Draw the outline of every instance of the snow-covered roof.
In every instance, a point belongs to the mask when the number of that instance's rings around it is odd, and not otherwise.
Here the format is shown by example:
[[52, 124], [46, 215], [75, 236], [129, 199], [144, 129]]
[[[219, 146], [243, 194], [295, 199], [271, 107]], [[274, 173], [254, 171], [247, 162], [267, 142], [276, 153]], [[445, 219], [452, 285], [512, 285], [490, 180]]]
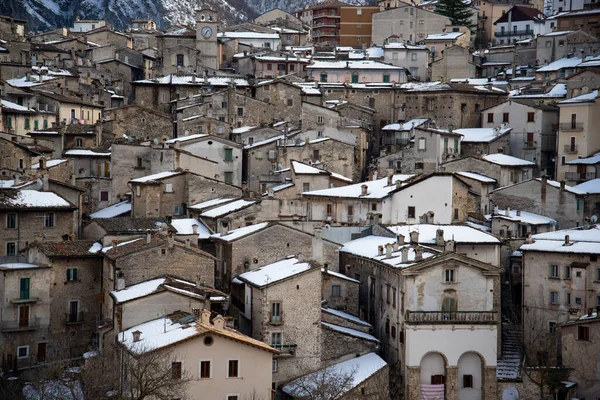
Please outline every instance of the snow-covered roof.
[[[284, 183], [273, 187], [270, 189], [274, 192], [277, 192], [291, 187], [295, 186], [294, 183], [290, 182], [286, 183]], [[266, 196], [267, 196], [269, 192], [265, 192], [261, 195]]]
[[567, 162], [568, 165], [592, 165], [600, 163], [600, 153], [595, 153], [595, 154], [589, 157], [584, 158], [580, 158], [573, 160]]
[[534, 162], [528, 161], [504, 154], [498, 153], [495, 154], [483, 155], [482, 158], [489, 162], [503, 166], [534, 166], [535, 164]]
[[261, 230], [268, 226], [268, 222], [259, 223], [247, 226], [229, 231], [223, 234], [215, 234], [211, 235], [211, 237], [226, 241], [232, 241], [248, 235]]
[[337, 173], [333, 172], [331, 172], [331, 178], [334, 178], [345, 181], [349, 183], [352, 183], [353, 181], [353, 179], [349, 178]]
[[[590, 227], [577, 228], [561, 230], [533, 235], [532, 238], [534, 242], [530, 244], [523, 244], [519, 249], [523, 251], [537, 251], [563, 253], [600, 254], [600, 227], [594, 225]], [[569, 235], [569, 244], [565, 245], [565, 237]]]
[[[347, 253], [381, 262], [387, 264], [392, 267], [399, 268], [404, 268], [414, 264], [417, 261], [414, 247], [408, 244], [400, 245], [397, 251], [392, 251], [391, 258], [386, 258], [385, 246], [396, 241], [392, 238], [372, 235], [353, 240], [344, 244], [340, 252]], [[423, 259], [431, 257], [437, 254], [437, 251], [423, 246]], [[408, 257], [406, 262], [402, 262], [402, 248], [408, 248]], [[379, 246], [384, 246], [384, 251], [383, 255], [379, 255]]]
[[[326, 368], [324, 376], [348, 376], [352, 375], [352, 382], [349, 386], [346, 391], [350, 390], [356, 387], [387, 365], [385, 361], [375, 353], [371, 353], [335, 364]], [[310, 375], [305, 379], [299, 380], [295, 380], [284, 386], [282, 389], [285, 393], [292, 394], [297, 397], [306, 397], [308, 393], [304, 390], [302, 385], [306, 382], [317, 384], [317, 379], [311, 379]], [[316, 374], [317, 372], [312, 373]]]
[[177, 231], [176, 233], [180, 235], [193, 235], [193, 225], [197, 225], [197, 229], [198, 239], [206, 239], [210, 237], [211, 233], [204, 225], [194, 218], [183, 218], [179, 219], [173, 219], [171, 222], [171, 226]]
[[427, 50], [426, 46], [421, 46], [413, 45], [405, 43], [398, 42], [396, 43], [388, 43], [383, 46], [384, 51], [385, 50], [404, 49], [413, 50]]
[[106, 157], [110, 157], [112, 153], [108, 152], [96, 152], [91, 150], [81, 149], [72, 149], [64, 152], [64, 155], [71, 156], [91, 156]]
[[295, 174], [308, 174], [315, 175], [328, 174], [328, 172], [297, 161], [292, 161], [291, 164]]
[[389, 124], [383, 127], [382, 130], [399, 131], [409, 131], [414, 127], [418, 127], [422, 125], [430, 119], [427, 118], [416, 118], [403, 123], [395, 123]]
[[[137, 238], [135, 239], [134, 239], [118, 243], [116, 247], [126, 246], [141, 240], [146, 240], [142, 238]], [[103, 253], [105, 253], [113, 249], [113, 245], [109, 245], [109, 246], [104, 247], [99, 250]], [[94, 251], [97, 247], [95, 243], [89, 250], [89, 252], [96, 252], [98, 251]]]
[[566, 68], [573, 68], [580, 64], [583, 60], [577, 57], [572, 57], [568, 58], [563, 58], [555, 61], [547, 65], [536, 70], [536, 72], [554, 72]]
[[208, 218], [217, 218], [238, 210], [249, 206], [256, 203], [256, 201], [250, 201], [241, 199], [232, 202], [209, 210], [202, 213], [201, 216]]
[[[63, 159], [53, 159], [51, 160], [47, 160], [46, 163], [46, 168], [50, 168], [61, 164], [66, 162], [69, 160]], [[40, 164], [39, 162], [32, 165], [32, 169], [38, 169], [40, 168]]]
[[9, 101], [1, 98], [0, 102], [1, 106], [6, 110], [20, 111], [31, 112], [35, 112], [35, 110], [29, 108]]
[[220, 38], [241, 39], [279, 39], [280, 37], [279, 33], [266, 33], [247, 31], [230, 31], [226, 32], [219, 32], [217, 36]]
[[600, 243], [600, 226], [596, 225], [589, 226], [577, 228], [559, 230], [550, 232], [545, 232], [531, 236], [535, 240], [545, 240], [564, 241], [566, 235], [569, 235], [571, 241], [582, 242]]
[[321, 269], [322, 273], [325, 273], [331, 276], [346, 280], [352, 282], [359, 284], [360, 284], [360, 281], [347, 276], [338, 272], [332, 271], [328, 269], [323, 268]]
[[208, 134], [195, 134], [187, 136], [186, 136], [170, 139], [166, 141], [165, 142], [165, 143], [170, 144], [178, 142], [186, 142], [186, 141], [198, 139], [203, 138], [209, 136]]
[[358, 338], [370, 341], [379, 343], [379, 339], [367, 333], [358, 330], [337, 325], [325, 322], [321, 322], [321, 325], [325, 327], [335, 331], [341, 333]]
[[182, 75], [171, 74], [155, 78], [135, 81], [136, 84], [158, 84], [189, 85], [198, 85], [223, 86], [225, 87], [232, 83], [236, 86], [249, 86], [248, 82], [246, 79], [230, 77], [217, 76], [209, 77], [206, 79], [192, 75]]
[[260, 288], [283, 280], [302, 273], [311, 269], [311, 265], [307, 262], [301, 262], [295, 257], [291, 257], [276, 262], [245, 273], [238, 276], [238, 279], [250, 285], [255, 286]]
[[72, 204], [56, 193], [33, 190], [21, 190], [11, 195], [5, 195], [3, 199], [0, 202], [3, 207], [28, 208], [71, 208]]
[[425, 40], [430, 40], [432, 41], [437, 40], [455, 40], [459, 37], [465, 34], [463, 33], [465, 32], [446, 32], [442, 33], [428, 34]]
[[133, 285], [129, 286], [124, 289], [111, 292], [112, 295], [118, 303], [122, 303], [138, 298], [146, 296], [154, 292], [165, 282], [166, 278], [162, 278], [154, 279], [143, 282]]
[[470, 221], [467, 221], [464, 223], [468, 226], [481, 231], [487, 232], [491, 231], [491, 228], [485, 225], [478, 224]]
[[57, 79], [57, 77], [43, 74], [41, 75], [42, 79], [40, 82], [40, 75], [36, 74], [31, 74], [29, 79], [25, 76], [20, 77], [6, 80], [6, 83], [14, 87], [31, 87], [40, 85], [45, 82]]
[[462, 142], [465, 143], [488, 143], [496, 139], [501, 136], [506, 134], [513, 130], [510, 128], [499, 128], [501, 129], [493, 128], [463, 128], [459, 129], [455, 129], [454, 132], [458, 133], [463, 135]]
[[419, 244], [435, 244], [437, 231], [439, 229], [443, 230], [443, 237], [445, 241], [452, 240], [458, 244], [500, 244], [500, 240], [492, 235], [470, 226], [461, 225], [414, 224], [416, 225], [400, 225], [386, 227], [397, 235], [400, 234], [404, 235], [405, 243], [410, 243], [410, 232], [415, 231], [419, 232]]
[[244, 149], [249, 149], [271, 143], [281, 139], [283, 139], [290, 136], [290, 135], [283, 134], [281, 135], [280, 135], [259, 141], [253, 143], [253, 144], [246, 145], [245, 144]]
[[95, 218], [111, 218], [115, 217], [131, 212], [131, 203], [128, 201], [123, 201], [118, 203], [114, 204], [90, 214], [90, 218], [94, 219]]
[[233, 200], [237, 200], [233, 198], [215, 198], [217, 199], [213, 199], [194, 204], [188, 207], [188, 208], [192, 209], [196, 209], [199, 210], [225, 203], [235, 201]]
[[596, 178], [598, 179], [593, 179], [582, 183], [573, 187], [575, 189], [590, 194], [599, 194], [600, 192], [600, 178]]
[[244, 133], [252, 130], [258, 127], [256, 126], [243, 126], [236, 128], [232, 129], [232, 133], [235, 134]]
[[459, 171], [460, 172], [456, 172], [456, 174], [464, 177], [479, 181], [485, 183], [495, 183], [496, 181], [495, 179], [478, 173], [471, 172], [467, 172]]
[[323, 308], [322, 306], [321, 311], [329, 314], [334, 315], [340, 318], [342, 318], [360, 325], [371, 327], [372, 325], [356, 316], [353, 315], [342, 311], [331, 308]]
[[520, 98], [525, 99], [530, 98], [534, 99], [555, 98], [563, 98], [567, 95], [567, 91], [566, 84], [559, 83], [553, 86], [551, 90], [546, 93], [540, 94], [511, 94], [511, 98]]
[[[134, 326], [118, 334], [118, 340], [131, 351], [139, 354], [165, 347], [170, 345], [190, 338], [199, 335], [198, 329], [194, 329], [196, 322], [186, 323], [171, 320], [168, 316], [166, 316]], [[137, 331], [141, 332], [140, 340], [137, 342], [133, 342], [133, 332]]]
[[[332, 197], [351, 198], [378, 199], [384, 198], [392, 191], [396, 189], [395, 181], [399, 181], [403, 182], [410, 179], [415, 175], [398, 174], [393, 176], [392, 181], [392, 185], [387, 186], [387, 177], [373, 181], [368, 181], [341, 187], [304, 192], [303, 195], [317, 196]], [[367, 195], [363, 196], [362, 193], [362, 185], [367, 185]]]
[[559, 105], [566, 104], [582, 103], [587, 102], [594, 102], [598, 96], [599, 92], [599, 90], [594, 90], [594, 91], [575, 97], [565, 100], [560, 102]]
[[314, 64], [306, 66], [307, 69], [339, 69], [362, 70], [371, 70], [375, 69], [380, 70], [405, 70], [405, 67], [400, 67], [372, 60], [355, 60], [351, 61], [314, 61]]
[[177, 171], [164, 171], [166, 172], [162, 172], [130, 180], [130, 182], [135, 183], [153, 183], [157, 182], [162, 179], [168, 178], [173, 176], [181, 174], [181, 172]]
[[[574, 187], [574, 186], [565, 185], [563, 189], [574, 194], [580, 195], [584, 195], [587, 193], [586, 192]], [[561, 188], [561, 182], [556, 181], [552, 180], [546, 180], [547, 184], [556, 188]], [[542, 178], [534, 178], [538, 181], [542, 182]]]
[[0, 270], [10, 270], [25, 269], [36, 268], [40, 268], [40, 266], [35, 264], [25, 263], [2, 263], [4, 264], [0, 264]]
[[496, 219], [503, 219], [530, 225], [550, 225], [555, 226], [558, 224], [556, 220], [551, 218], [536, 214], [524, 211], [516, 210], [506, 210], [498, 209], [496, 213], [485, 217], [487, 218]]

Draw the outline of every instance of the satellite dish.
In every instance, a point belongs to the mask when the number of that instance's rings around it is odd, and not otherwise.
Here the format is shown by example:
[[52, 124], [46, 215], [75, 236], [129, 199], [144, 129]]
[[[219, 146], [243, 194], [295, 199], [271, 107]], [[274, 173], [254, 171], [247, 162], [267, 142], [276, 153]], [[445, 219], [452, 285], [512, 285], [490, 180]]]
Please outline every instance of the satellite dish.
[[594, 224], [598, 221], [598, 216], [596, 215], [592, 215], [590, 219], [590, 221], [593, 225]]

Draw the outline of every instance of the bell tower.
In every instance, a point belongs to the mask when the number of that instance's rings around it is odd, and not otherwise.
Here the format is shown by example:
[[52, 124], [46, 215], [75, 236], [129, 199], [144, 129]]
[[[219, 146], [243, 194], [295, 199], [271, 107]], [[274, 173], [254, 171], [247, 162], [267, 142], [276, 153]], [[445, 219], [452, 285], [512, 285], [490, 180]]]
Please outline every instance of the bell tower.
[[[196, 12], [196, 47], [200, 52], [201, 63], [203, 68], [216, 70], [219, 68], [217, 35], [218, 21], [219, 14], [216, 11], [208, 9], [201, 9]], [[205, 71], [197, 71], [199, 73]]]

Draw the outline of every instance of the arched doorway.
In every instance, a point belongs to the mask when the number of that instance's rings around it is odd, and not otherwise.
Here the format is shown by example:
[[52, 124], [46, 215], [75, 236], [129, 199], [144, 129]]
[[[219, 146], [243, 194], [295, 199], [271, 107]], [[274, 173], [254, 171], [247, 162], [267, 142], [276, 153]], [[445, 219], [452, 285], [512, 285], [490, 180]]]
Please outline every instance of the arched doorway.
[[462, 354], [458, 361], [458, 398], [462, 400], [482, 400], [483, 376], [483, 364], [480, 356], [473, 352], [467, 352]]
[[504, 389], [502, 396], [502, 400], [518, 400], [519, 398], [519, 394], [518, 390], [514, 387], [511, 386]]
[[445, 397], [446, 367], [446, 359], [439, 353], [434, 352], [424, 355], [420, 364], [420, 388], [421, 398], [426, 398]]

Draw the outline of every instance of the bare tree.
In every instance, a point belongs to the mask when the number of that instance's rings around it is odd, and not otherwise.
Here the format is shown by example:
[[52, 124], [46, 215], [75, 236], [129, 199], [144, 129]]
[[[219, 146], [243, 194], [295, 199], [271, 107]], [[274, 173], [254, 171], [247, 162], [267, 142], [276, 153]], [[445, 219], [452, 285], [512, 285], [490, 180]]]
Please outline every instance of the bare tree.
[[337, 399], [343, 394], [354, 388], [354, 378], [356, 374], [356, 370], [340, 370], [330, 367], [307, 374], [295, 380], [289, 385], [288, 394], [294, 397], [309, 400], [333, 400]]
[[191, 379], [181, 370], [173, 370], [174, 364], [178, 361], [174, 353], [168, 350], [145, 351], [136, 347], [134, 354], [121, 347], [120, 361], [122, 385], [121, 390], [122, 397], [129, 400], [141, 400], [148, 399], [169, 400], [180, 397], [184, 397], [188, 385]]
[[558, 361], [558, 340], [556, 331], [551, 331], [548, 321], [550, 319], [544, 309], [529, 307], [525, 307], [523, 317], [523, 342], [524, 354], [522, 366], [522, 371], [527, 377], [532, 382], [538, 387], [540, 399], [544, 399], [545, 392], [554, 393], [562, 386], [561, 382], [568, 380], [571, 369], [560, 365]]

